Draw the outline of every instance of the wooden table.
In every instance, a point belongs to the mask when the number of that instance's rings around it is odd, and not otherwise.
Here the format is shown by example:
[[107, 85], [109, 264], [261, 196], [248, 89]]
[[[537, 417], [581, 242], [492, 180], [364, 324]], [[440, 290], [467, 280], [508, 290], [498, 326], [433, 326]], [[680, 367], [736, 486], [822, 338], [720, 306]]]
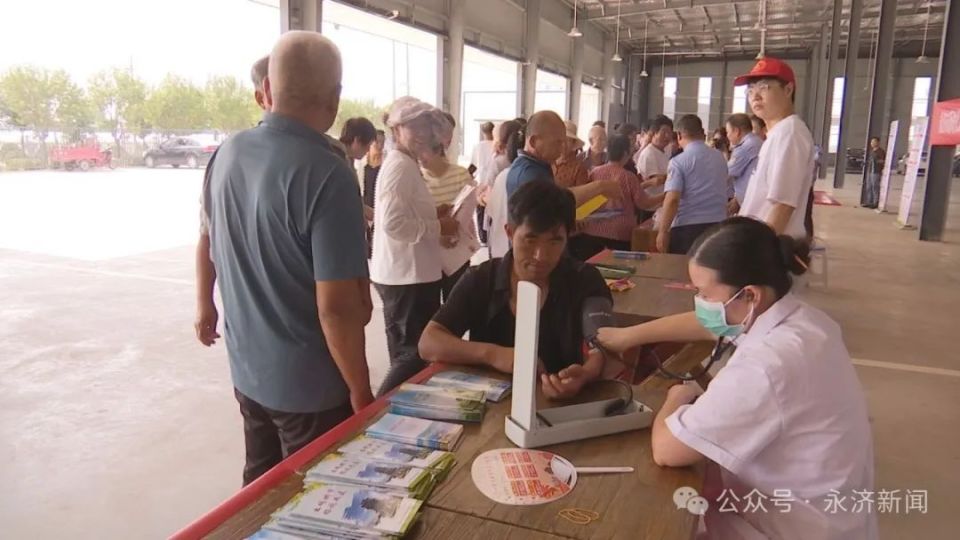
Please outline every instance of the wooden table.
[[610, 250], [604, 250], [593, 257], [588, 261], [632, 267], [635, 271], [634, 277], [645, 277], [671, 280], [685, 282], [689, 282], [688, 265], [689, 258], [685, 255], [649, 253], [645, 260], [624, 259], [614, 258]]
[[[515, 446], [504, 435], [504, 419], [509, 413], [510, 399], [489, 406], [482, 424], [466, 424], [463, 440], [455, 451], [458, 462], [448, 478], [436, 488], [427, 501], [409, 537], [428, 539], [629, 539], [686, 540], [694, 537], [697, 516], [676, 508], [671, 497], [679, 486], [702, 488], [702, 470], [698, 468], [660, 468], [652, 462], [649, 428], [542, 448], [560, 454], [578, 466], [633, 466], [633, 474], [582, 476], [573, 492], [556, 502], [535, 506], [510, 506], [496, 504], [482, 495], [472, 482], [470, 468], [475, 458], [484, 451]], [[176, 540], [200, 538], [230, 539], [243, 538], [258, 530], [271, 514], [303, 488], [303, 472], [382, 415], [387, 404], [383, 397], [280, 464], [234, 496], [173, 536]], [[693, 292], [663, 287], [671, 281], [687, 281], [685, 256], [652, 254], [645, 262], [610, 258], [609, 253], [600, 253], [596, 260], [637, 267], [637, 274], [630, 279], [638, 286], [628, 292], [614, 293], [615, 311], [627, 324], [691, 310]], [[635, 397], [657, 411], [671, 382], [655, 374], [633, 388]], [[690, 344], [664, 363], [673, 372], [687, 372], [710, 352], [710, 344]], [[576, 401], [586, 401], [615, 396], [622, 390], [615, 382], [600, 382], [586, 389]], [[598, 512], [602, 518], [587, 525], [576, 525], [558, 516], [559, 510], [574, 507]], [[434, 364], [410, 379], [420, 383], [445, 366]], [[541, 398], [540, 408], [554, 406]]]
[[[515, 447], [504, 435], [504, 418], [509, 412], [510, 400], [489, 406], [482, 424], [466, 424], [465, 435], [455, 452], [458, 462], [452, 472], [431, 494], [410, 537], [428, 539], [558, 538], [587, 539], [613, 538], [690, 539], [696, 528], [696, 516], [676, 508], [672, 500], [673, 492], [682, 485], [702, 489], [702, 474], [698, 468], [671, 469], [659, 467], [652, 462], [649, 429], [544, 447], [565, 457], [578, 466], [604, 465], [633, 466], [637, 471], [630, 474], [581, 476], [573, 492], [558, 501], [538, 506], [510, 506], [494, 503], [481, 494], [473, 484], [470, 469], [475, 457], [486, 450]], [[302, 474], [343, 441], [357, 433], [384, 412], [380, 410], [366, 421], [345, 432], [301, 466], [224, 520], [212, 532], [192, 535], [188, 527], [174, 538], [196, 538], [231, 539], [244, 538], [259, 529], [272, 513], [303, 488]], [[665, 397], [665, 382], [655, 377], [635, 388], [635, 397], [657, 410]], [[596, 511], [602, 518], [588, 525], [576, 525], [558, 516], [560, 509], [573, 507]], [[576, 401], [586, 401], [619, 395], [620, 387], [612, 382], [601, 382], [586, 390]], [[434, 364], [420, 375], [428, 376], [444, 367]], [[558, 405], [541, 398], [540, 408]]]
[[[585, 539], [614, 538], [687, 539], [691, 537], [697, 523], [696, 516], [677, 510], [671, 496], [677, 488], [688, 485], [700, 491], [703, 481], [698, 471], [692, 468], [668, 469], [657, 466], [652, 460], [649, 429], [548, 446], [542, 449], [564, 456], [577, 466], [633, 466], [636, 472], [627, 474], [581, 476], [574, 490], [560, 500], [538, 506], [511, 506], [494, 503], [481, 494], [472, 481], [470, 466], [475, 458], [484, 451], [515, 446], [504, 435], [504, 418], [509, 412], [508, 404], [502, 403], [489, 408], [482, 425], [468, 425], [463, 441], [457, 450], [458, 466], [428, 500], [427, 507], [490, 521], [503, 523], [565, 538]], [[565, 508], [579, 508], [598, 512], [602, 518], [587, 525], [577, 525], [559, 517], [558, 512]], [[619, 386], [609, 383], [601, 383], [575, 401], [582, 401], [618, 396]], [[658, 410], [665, 394], [660, 390], [644, 390], [642, 385], [635, 388], [637, 398]], [[421, 538], [444, 538], [428, 530]], [[539, 407], [558, 406], [544, 402]]]
[[636, 285], [633, 289], [613, 293], [614, 309], [620, 326], [627, 326], [674, 314], [693, 310], [694, 291], [668, 287], [667, 285], [678, 283], [688, 283], [687, 257], [683, 255], [659, 254], [651, 253], [646, 260], [615, 259], [610, 251], [604, 251], [590, 259], [590, 263], [613, 264], [635, 268], [635, 274], [628, 279]]

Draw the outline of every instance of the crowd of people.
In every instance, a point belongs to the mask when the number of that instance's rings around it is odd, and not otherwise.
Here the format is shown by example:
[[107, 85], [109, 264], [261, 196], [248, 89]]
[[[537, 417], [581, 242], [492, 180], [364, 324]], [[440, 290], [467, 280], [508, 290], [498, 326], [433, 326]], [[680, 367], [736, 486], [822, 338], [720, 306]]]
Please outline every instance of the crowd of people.
[[[218, 284], [224, 312], [224, 339], [244, 427], [246, 454], [244, 484], [433, 362], [480, 366], [506, 373], [513, 371], [517, 283], [528, 280], [541, 288], [539, 351], [542, 392], [551, 399], [569, 399], [602, 374], [607, 358], [648, 343], [715, 339], [720, 349], [734, 342], [737, 350], [706, 389], [684, 384], [673, 387], [653, 426], [653, 458], [662, 466], [685, 466], [706, 460], [716, 474], [708, 473], [707, 492], [788, 489], [810, 501], [792, 514], [707, 513], [706, 530], [715, 538], [749, 537], [748, 530], [769, 536], [876, 537], [874, 520], [866, 514], [827, 514], [814, 503], [831, 491], [873, 488], [872, 444], [864, 399], [836, 323], [792, 293], [809, 260], [809, 233], [804, 226], [813, 179], [814, 149], [809, 131], [793, 110], [797, 82], [788, 64], [767, 57], [734, 83], [747, 86], [754, 117], [734, 113], [708, 140], [701, 118], [687, 114], [674, 121], [661, 114], [642, 126], [593, 124], [586, 142], [577, 137], [577, 126], [551, 111], [480, 126], [481, 137], [464, 169], [448, 154], [457, 124], [451, 115], [411, 96], [396, 100], [384, 117], [384, 132], [362, 117], [347, 120], [338, 138], [326, 135], [337, 116], [342, 68], [337, 46], [317, 33], [287, 32], [251, 73], [264, 115], [258, 126], [234, 135], [220, 146], [205, 173], [197, 261], [197, 338], [208, 347], [221, 338], [213, 288]], [[694, 311], [627, 328], [602, 328], [587, 348], [582, 314], [587, 304], [612, 311], [612, 295], [602, 275], [585, 260], [604, 248], [629, 249], [637, 226], [656, 230], [655, 251], [690, 255], [689, 276], [697, 292]], [[381, 298], [390, 369], [376, 394], [371, 387], [365, 345], [372, 309], [371, 287]], [[577, 220], [577, 207], [602, 195], [604, 203], [598, 218]], [[470, 260], [485, 250], [486, 261], [471, 267]]]

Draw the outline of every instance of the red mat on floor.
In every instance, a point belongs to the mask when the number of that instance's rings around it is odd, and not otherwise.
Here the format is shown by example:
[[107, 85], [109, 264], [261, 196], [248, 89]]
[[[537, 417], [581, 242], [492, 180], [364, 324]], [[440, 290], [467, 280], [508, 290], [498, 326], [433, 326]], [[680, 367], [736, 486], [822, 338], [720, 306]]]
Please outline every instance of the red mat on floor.
[[841, 206], [840, 202], [824, 191], [814, 190], [814, 204], [820, 205], [833, 206]]

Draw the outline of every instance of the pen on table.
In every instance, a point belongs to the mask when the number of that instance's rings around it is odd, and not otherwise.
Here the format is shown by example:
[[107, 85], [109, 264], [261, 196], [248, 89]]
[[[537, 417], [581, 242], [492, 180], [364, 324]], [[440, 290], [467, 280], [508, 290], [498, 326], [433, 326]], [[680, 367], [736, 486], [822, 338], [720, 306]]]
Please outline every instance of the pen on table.
[[578, 474], [598, 474], [621, 473], [627, 473], [634, 472], [634, 467], [574, 467]]
[[635, 251], [613, 250], [612, 253], [613, 257], [619, 259], [626, 259], [643, 260], [648, 257], [648, 253], [644, 252]]

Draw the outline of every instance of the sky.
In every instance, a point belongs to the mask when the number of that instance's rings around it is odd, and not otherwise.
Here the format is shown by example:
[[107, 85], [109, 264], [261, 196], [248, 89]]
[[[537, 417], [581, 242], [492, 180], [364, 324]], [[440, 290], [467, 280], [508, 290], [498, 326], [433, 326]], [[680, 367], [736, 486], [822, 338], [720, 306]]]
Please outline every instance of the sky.
[[16, 64], [31, 64], [44, 67], [66, 69], [77, 82], [84, 82], [94, 73], [110, 67], [133, 67], [133, 71], [150, 83], [157, 83], [169, 72], [177, 73], [199, 84], [204, 83], [211, 75], [232, 75], [247, 81], [251, 64], [269, 51], [280, 32], [279, 12], [277, 8], [248, 0], [165, 0], [148, 2], [143, 0], [0, 0], [0, 73]]
[[[141, 0], [0, 0], [0, 73], [14, 65], [27, 64], [67, 70], [76, 82], [84, 83], [96, 72], [113, 67], [130, 67], [151, 85], [159, 82], [169, 73], [175, 73], [202, 85], [213, 75], [233, 75], [247, 82], [251, 63], [269, 52], [281, 32], [278, 0], [166, 0], [151, 2]], [[436, 59], [437, 37], [334, 2], [324, 2], [324, 33], [340, 46], [344, 61], [344, 97], [371, 100], [383, 106], [407, 93], [436, 104]]]

